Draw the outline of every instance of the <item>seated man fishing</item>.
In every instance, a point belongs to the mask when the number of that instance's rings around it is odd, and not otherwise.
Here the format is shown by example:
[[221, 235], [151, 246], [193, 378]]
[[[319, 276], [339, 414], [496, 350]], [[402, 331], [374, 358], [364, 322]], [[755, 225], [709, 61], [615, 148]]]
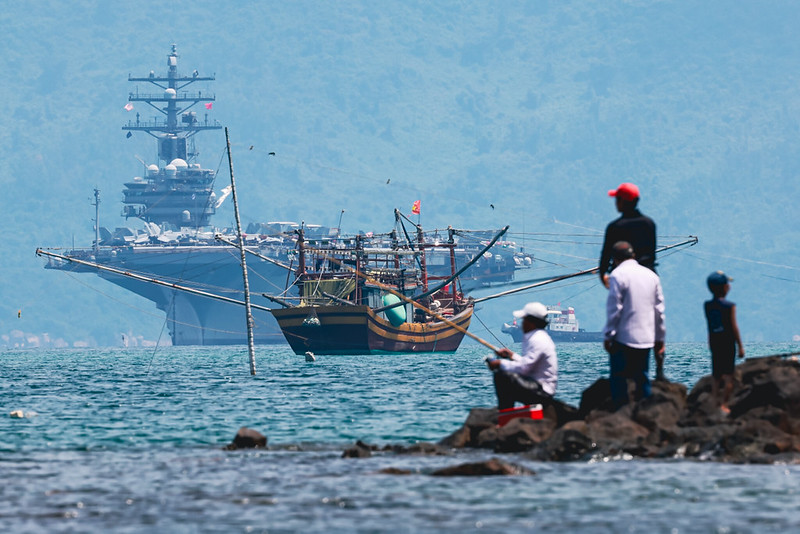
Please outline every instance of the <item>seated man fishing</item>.
[[517, 354], [507, 348], [498, 349], [495, 353], [499, 358], [486, 360], [489, 368], [494, 371], [494, 382], [498, 403], [498, 409], [513, 408], [516, 401], [525, 405], [534, 404], [549, 405], [555, 393], [557, 382], [557, 358], [555, 345], [545, 329], [548, 323], [548, 314], [546, 306], [538, 302], [530, 302], [521, 310], [513, 311], [514, 318], [522, 319], [522, 354]]

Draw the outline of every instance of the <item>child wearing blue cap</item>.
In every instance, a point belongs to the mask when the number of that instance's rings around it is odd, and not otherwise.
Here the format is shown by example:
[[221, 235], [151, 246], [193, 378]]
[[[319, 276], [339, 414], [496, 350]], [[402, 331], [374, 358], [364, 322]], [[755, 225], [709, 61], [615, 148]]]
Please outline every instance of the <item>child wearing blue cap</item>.
[[[744, 358], [745, 352], [741, 340], [735, 312], [736, 308], [735, 304], [725, 298], [730, 289], [731, 278], [721, 271], [717, 271], [708, 275], [707, 284], [714, 298], [705, 302], [704, 307], [708, 327], [709, 345], [712, 355], [712, 395], [720, 404], [720, 410], [726, 414], [731, 411], [727, 405], [733, 386], [733, 375], [735, 363], [736, 347], [738, 346], [738, 358]], [[724, 382], [723, 399], [719, 400], [719, 389]]]

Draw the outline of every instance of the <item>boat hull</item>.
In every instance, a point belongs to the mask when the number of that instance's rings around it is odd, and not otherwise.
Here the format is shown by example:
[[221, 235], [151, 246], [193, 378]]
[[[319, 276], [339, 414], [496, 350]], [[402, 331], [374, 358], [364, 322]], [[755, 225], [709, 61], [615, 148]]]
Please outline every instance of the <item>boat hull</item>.
[[[308, 352], [325, 355], [350, 354], [455, 352], [464, 338], [464, 332], [444, 322], [416, 323], [405, 323], [395, 326], [366, 306], [334, 306], [297, 307], [273, 310], [273, 314], [286, 339], [296, 354]], [[448, 320], [465, 330], [468, 328], [472, 315], [472, 307]]]

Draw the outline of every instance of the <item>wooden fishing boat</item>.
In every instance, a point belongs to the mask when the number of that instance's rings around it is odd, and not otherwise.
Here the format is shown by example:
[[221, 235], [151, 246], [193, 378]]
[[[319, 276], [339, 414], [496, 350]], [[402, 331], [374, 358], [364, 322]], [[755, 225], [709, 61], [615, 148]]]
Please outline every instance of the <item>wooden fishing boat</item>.
[[[362, 354], [402, 352], [453, 352], [458, 348], [464, 336], [464, 332], [447, 323], [435, 320], [417, 323], [405, 321], [397, 326], [368, 306], [321, 305], [310, 307], [294, 307], [274, 310], [273, 314], [291, 347], [297, 355], [309, 352], [316, 354]], [[472, 316], [473, 308], [470, 304], [459, 314], [449, 319], [466, 331]]]
[[[359, 235], [352, 243], [320, 244], [307, 243], [301, 230], [297, 233], [298, 268], [295, 273], [295, 282], [300, 294], [297, 304], [263, 295], [285, 307], [271, 312], [288, 342], [296, 354], [363, 354], [409, 352], [452, 352], [457, 350], [469, 326], [473, 311], [473, 299], [464, 296], [459, 287], [458, 275], [470, 266], [470, 262], [456, 270], [452, 229], [444, 242], [423, 239], [421, 228], [417, 227], [418, 240], [404, 246], [374, 247], [368, 238]], [[431, 276], [427, 268], [427, 257], [434, 249], [450, 249], [450, 276]], [[503, 229], [484, 250], [489, 248], [507, 229]], [[482, 251], [472, 261], [477, 261], [482, 256]]]

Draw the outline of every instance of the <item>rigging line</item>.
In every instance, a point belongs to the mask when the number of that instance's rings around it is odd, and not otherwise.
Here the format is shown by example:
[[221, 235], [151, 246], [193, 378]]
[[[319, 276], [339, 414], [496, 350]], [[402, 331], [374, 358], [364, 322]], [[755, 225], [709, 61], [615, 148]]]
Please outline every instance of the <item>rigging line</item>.
[[493, 331], [489, 329], [483, 321], [473, 312], [473, 317], [478, 320], [485, 330], [486, 331], [496, 340], [501, 347], [506, 348], [506, 345], [497, 337]]
[[598, 235], [592, 234], [572, 233], [552, 232], [524, 232], [516, 231], [518, 232], [513, 232], [509, 235], [529, 237], [532, 236], [561, 237], [575, 237], [592, 238], [598, 240], [603, 237]]
[[156, 340], [156, 344], [154, 348], [146, 371], [145, 376], [149, 376], [150, 371], [157, 351], [160, 345], [160, 342], [163, 336], [164, 331], [166, 328], [167, 321], [165, 320], [160, 331], [158, 339]]
[[[562, 302], [568, 302], [572, 299], [576, 297], [593, 289], [599, 285], [599, 282], [595, 282], [595, 283], [588, 287], [562, 300]], [[566, 284], [562, 286], [558, 286], [558, 288], [567, 287], [571, 285], [576, 285], [584, 282], [587, 280], [581, 280]]]
[[592, 232], [599, 234], [603, 234], [604, 232], [603, 230], [599, 230], [595, 228], [592, 228], [565, 222], [566, 221], [560, 221], [553, 216], [552, 223], [559, 224]]
[[579, 241], [575, 240], [555, 239], [546, 239], [526, 237], [527, 240], [536, 243], [555, 243], [569, 245], [583, 245], [600, 246], [602, 243], [599, 241]]
[[720, 254], [714, 254], [707, 252], [695, 251], [694, 253], [695, 257], [700, 256], [705, 256], [715, 258], [723, 258], [761, 265], [800, 271], [800, 268], [792, 266], [773, 263], [733, 256]]
[[[254, 274], [255, 276], [269, 285], [273, 286], [277, 290], [281, 290], [281, 287], [270, 279], [254, 270], [254, 267], [250, 265], [247, 266], [248, 273]], [[233, 293], [240, 294], [244, 291], [232, 288], [219, 287], [218, 290], [223, 291], [227, 290], [229, 293]], [[225, 251], [232, 259], [240, 261], [241, 260], [237, 257], [232, 248], [226, 248]]]
[[[542, 292], [556, 290], [588, 282], [592, 280], [591, 278], [587, 278], [582, 280], [575, 280], [567, 282], [563, 284], [544, 287], [533, 288], [529, 291], [536, 293], [537, 292]], [[593, 288], [599, 284], [595, 284], [591, 286], [585, 290], [580, 292], [580, 294]], [[527, 293], [524, 291], [520, 293]]]
[[764, 277], [785, 281], [797, 283], [800, 283], [800, 280], [797, 280], [780, 277], [770, 275], [762, 274], [760, 275]]
[[[534, 261], [545, 263], [549, 265], [554, 266], [566, 268], [572, 268], [569, 266], [564, 264], [546, 260], [539, 256], [535, 256]], [[565, 254], [563, 255], [574, 259], [579, 259], [589, 261], [589, 258], [583, 258]], [[554, 254], [558, 255], [557, 253]]]

